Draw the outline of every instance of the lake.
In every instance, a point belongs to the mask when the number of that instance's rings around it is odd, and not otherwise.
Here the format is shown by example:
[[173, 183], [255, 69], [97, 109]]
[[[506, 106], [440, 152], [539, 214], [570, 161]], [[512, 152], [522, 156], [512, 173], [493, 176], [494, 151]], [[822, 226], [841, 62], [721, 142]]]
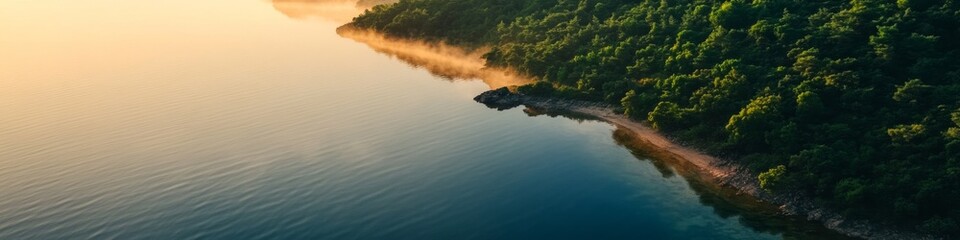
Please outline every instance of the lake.
[[688, 180], [663, 161], [634, 147], [630, 135], [606, 123], [570, 115], [544, 114], [520, 108], [496, 111], [471, 100], [477, 94], [504, 82], [476, 81], [484, 76], [453, 76], [411, 57], [338, 35], [335, 29], [361, 11], [350, 1], [173, 0], [169, 1], [36, 1], [16, 0], [0, 2], [0, 213], [0, 239], [626, 239], [763, 239], [839, 237], [814, 223], [778, 216], [775, 208], [712, 190], [708, 184]]

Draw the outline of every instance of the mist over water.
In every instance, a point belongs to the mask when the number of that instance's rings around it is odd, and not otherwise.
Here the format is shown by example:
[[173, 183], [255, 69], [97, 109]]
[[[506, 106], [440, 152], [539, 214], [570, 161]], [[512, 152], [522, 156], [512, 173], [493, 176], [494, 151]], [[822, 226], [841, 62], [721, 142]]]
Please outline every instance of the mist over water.
[[471, 101], [473, 96], [498, 84], [447, 79], [487, 79], [494, 75], [483, 68], [477, 53], [447, 47], [385, 44], [355, 36], [345, 39], [336, 33], [342, 11], [353, 12], [359, 2], [339, 1], [345, 8], [326, 8], [330, 2], [245, 0], [159, 1], [92, 0], [88, 1], [0, 1], [0, 108], [0, 239], [478, 239], [509, 238], [768, 239], [819, 236], [823, 233], [773, 216], [748, 215], [676, 174], [666, 164], [625, 148], [630, 138], [614, 135], [616, 128], [601, 122], [542, 116], [531, 117], [519, 109], [497, 112]]
[[532, 78], [524, 76], [510, 70], [486, 67], [483, 55], [488, 52], [490, 48], [482, 48], [471, 50], [451, 46], [441, 43], [429, 43], [422, 41], [389, 38], [376, 32], [354, 29], [350, 27], [342, 27], [337, 29], [339, 35], [365, 44], [376, 51], [398, 59], [416, 68], [422, 68], [437, 76], [451, 80], [481, 80], [493, 89], [502, 87], [528, 84], [535, 82]]

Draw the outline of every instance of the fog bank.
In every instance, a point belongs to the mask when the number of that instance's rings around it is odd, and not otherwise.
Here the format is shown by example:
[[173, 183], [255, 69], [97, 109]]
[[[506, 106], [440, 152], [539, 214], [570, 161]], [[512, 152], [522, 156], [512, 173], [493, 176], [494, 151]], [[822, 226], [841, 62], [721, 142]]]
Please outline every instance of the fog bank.
[[470, 51], [462, 48], [441, 43], [429, 43], [422, 41], [389, 38], [381, 34], [372, 31], [355, 29], [348, 26], [338, 28], [338, 34], [364, 44], [376, 51], [401, 60], [416, 68], [422, 68], [437, 76], [451, 80], [482, 80], [492, 89], [508, 86], [528, 84], [534, 82], [531, 78], [520, 75], [511, 70], [486, 67], [483, 56], [490, 48], [482, 48]]

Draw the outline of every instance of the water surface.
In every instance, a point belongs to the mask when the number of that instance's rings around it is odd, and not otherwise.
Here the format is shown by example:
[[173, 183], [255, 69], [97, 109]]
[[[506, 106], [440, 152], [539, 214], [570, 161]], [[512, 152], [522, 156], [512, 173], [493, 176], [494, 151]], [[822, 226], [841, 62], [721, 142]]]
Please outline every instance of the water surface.
[[450, 81], [452, 76], [434, 76], [420, 63], [408, 64], [395, 54], [382, 54], [364, 44], [338, 36], [334, 29], [359, 11], [353, 1], [256, 1], [252, 0], [162, 1], [93, 0], [89, 1], [0, 1], [0, 95], [0, 239], [480, 239], [503, 238], [771, 239], [834, 236], [811, 225], [747, 209], [673, 173], [669, 165], [628, 146], [632, 139], [606, 123], [533, 114], [519, 109], [495, 111], [473, 102], [471, 97], [491, 87], [481, 81]]

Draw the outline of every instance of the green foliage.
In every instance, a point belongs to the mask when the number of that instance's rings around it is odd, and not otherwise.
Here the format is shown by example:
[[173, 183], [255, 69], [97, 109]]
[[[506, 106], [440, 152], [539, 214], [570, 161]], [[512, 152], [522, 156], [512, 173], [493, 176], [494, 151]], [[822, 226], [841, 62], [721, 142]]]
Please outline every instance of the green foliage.
[[802, 93], [797, 96], [796, 107], [796, 115], [798, 120], [809, 121], [816, 121], [816, 118], [820, 117], [825, 112], [825, 108], [824, 104], [818, 94], [813, 92], [807, 91]]
[[949, 128], [944, 134], [944, 136], [951, 139], [955, 141], [960, 141], [960, 110], [958, 110], [958, 111], [951, 114], [951, 118], [953, 122], [955, 125], [954, 126]]
[[683, 118], [683, 113], [677, 104], [670, 102], [659, 102], [657, 106], [648, 115], [648, 120], [655, 129], [664, 130], [675, 130], [681, 126], [682, 126], [681, 122]]
[[625, 110], [624, 114], [634, 119], [644, 119], [647, 117], [647, 113], [652, 109], [649, 109], [645, 106], [651, 106], [659, 100], [656, 95], [645, 92], [641, 92], [639, 93], [635, 90], [629, 90], [621, 100], [621, 105]]
[[732, 116], [725, 128], [730, 132], [730, 138], [733, 142], [742, 144], [745, 147], [759, 148], [765, 146], [759, 146], [765, 143], [764, 140], [766, 133], [773, 129], [781, 120], [782, 113], [780, 112], [781, 98], [778, 96], [762, 96], [753, 100], [737, 114]]
[[418, 38], [471, 46], [488, 46], [493, 49], [485, 57], [489, 65], [514, 69], [544, 81], [520, 89], [535, 94], [620, 103], [630, 117], [647, 120], [655, 127], [717, 154], [746, 160], [763, 172], [761, 181], [782, 191], [799, 191], [851, 216], [894, 222], [917, 229], [960, 237], [957, 225], [960, 216], [960, 148], [960, 90], [960, 1], [906, 0], [795, 1], [789, 0], [662, 1], [656, 0], [403, 0], [396, 4], [378, 7], [355, 19], [354, 26], [377, 30], [393, 36]]
[[914, 79], [907, 82], [902, 85], [897, 87], [896, 91], [894, 92], [893, 99], [899, 102], [904, 102], [914, 104], [916, 104], [928, 95], [930, 91], [931, 86], [923, 84], [920, 80]]
[[839, 204], [847, 206], [853, 206], [864, 203], [867, 198], [867, 194], [866, 185], [862, 180], [858, 179], [844, 179], [839, 182], [834, 189], [834, 193], [839, 202]]
[[536, 82], [536, 83], [519, 86], [517, 89], [517, 92], [522, 94], [534, 96], [549, 96], [553, 94], [555, 90], [551, 83], [545, 82]]
[[750, 5], [743, 0], [734, 0], [732, 1], [727, 1], [721, 4], [717, 10], [711, 13], [710, 18], [711, 22], [715, 25], [718, 25], [728, 29], [738, 29], [747, 27], [751, 25], [753, 20], [753, 10]]
[[503, 23], [508, 23], [519, 16], [534, 13], [557, 3], [557, 0], [534, 0], [526, 1], [504, 0], [439, 1], [435, 0], [402, 0], [397, 3], [377, 6], [355, 18], [352, 24], [356, 27], [375, 30], [396, 37], [416, 38], [430, 40], [445, 41], [451, 43], [475, 46], [484, 44], [497, 38], [496, 31], [490, 31]]
[[953, 128], [949, 128], [945, 133], [945, 137], [947, 137], [956, 140], [960, 140], [960, 128], [954, 127]]
[[908, 143], [917, 138], [921, 136], [925, 131], [925, 126], [920, 124], [912, 124], [908, 125], [899, 125], [893, 128], [888, 129], [887, 133], [890, 137], [892, 142], [897, 143]]
[[761, 188], [768, 191], [772, 191], [780, 188], [784, 183], [786, 177], [787, 171], [786, 166], [780, 164], [778, 167], [772, 168], [765, 172], [760, 174], [758, 178]]

